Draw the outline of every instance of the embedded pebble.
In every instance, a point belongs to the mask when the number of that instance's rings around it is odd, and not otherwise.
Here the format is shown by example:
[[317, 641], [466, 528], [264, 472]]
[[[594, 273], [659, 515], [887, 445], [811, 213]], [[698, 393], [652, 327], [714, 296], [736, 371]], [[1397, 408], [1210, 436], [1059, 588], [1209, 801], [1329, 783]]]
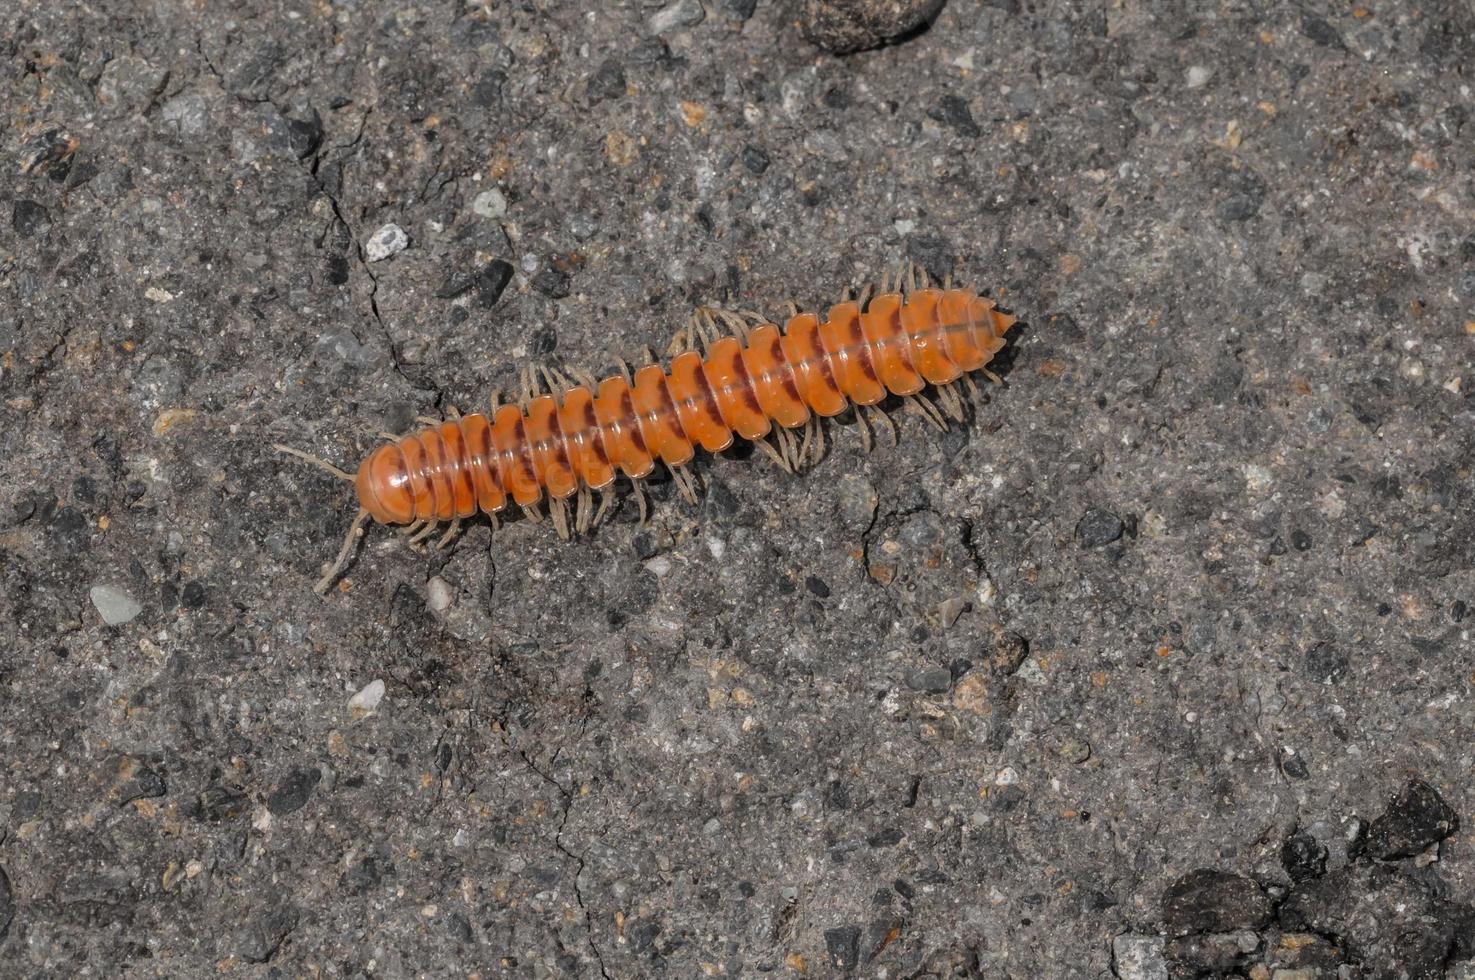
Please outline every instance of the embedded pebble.
[[1114, 974], [1121, 980], [1168, 980], [1169, 975], [1164, 955], [1164, 941], [1161, 937], [1127, 934], [1114, 937], [1112, 946]]
[[1198, 65], [1194, 65], [1188, 69], [1186, 75], [1187, 87], [1191, 89], [1195, 89], [1203, 87], [1209, 80], [1213, 74], [1212, 69]]
[[357, 715], [373, 713], [377, 709], [385, 694], [385, 682], [381, 679], [375, 679], [362, 688], [349, 699], [348, 706], [351, 713]]
[[122, 625], [137, 617], [142, 611], [143, 607], [131, 594], [117, 587], [105, 585], [91, 587], [90, 594], [91, 601], [106, 624], [112, 626]]
[[647, 22], [648, 33], [657, 35], [669, 33], [676, 28], [694, 26], [701, 23], [705, 17], [705, 12], [698, 0], [678, 0], [652, 15]]
[[409, 243], [408, 235], [397, 224], [389, 223], [379, 228], [365, 244], [364, 249], [367, 262], [377, 262], [390, 257], [406, 249]]
[[492, 188], [477, 195], [474, 199], [472, 205], [473, 212], [482, 217], [496, 219], [504, 217], [507, 213], [508, 205], [506, 198], [502, 191], [497, 188]]
[[427, 606], [433, 612], [442, 612], [452, 604], [454, 596], [452, 588], [446, 580], [439, 576], [431, 577], [427, 585]]

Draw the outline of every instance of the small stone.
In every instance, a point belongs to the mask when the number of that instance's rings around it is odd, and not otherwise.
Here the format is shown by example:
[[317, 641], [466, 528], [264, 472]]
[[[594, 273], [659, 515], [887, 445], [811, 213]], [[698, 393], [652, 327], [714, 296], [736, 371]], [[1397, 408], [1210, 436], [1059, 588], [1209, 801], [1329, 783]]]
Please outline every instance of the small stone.
[[1306, 655], [1303, 668], [1308, 677], [1321, 683], [1330, 683], [1339, 680], [1349, 668], [1349, 658], [1345, 652], [1328, 644], [1323, 643], [1315, 645]]
[[570, 293], [570, 278], [568, 274], [551, 267], [540, 271], [532, 280], [533, 287], [547, 296], [554, 299], [566, 298]]
[[824, 933], [828, 962], [833, 969], [844, 971], [853, 970], [859, 963], [859, 943], [861, 932], [860, 926], [846, 926], [838, 928], [827, 929]]
[[291, 771], [267, 797], [267, 808], [273, 816], [282, 817], [303, 808], [321, 778], [321, 771], [316, 768], [299, 768]]
[[1299, 882], [1318, 877], [1325, 873], [1328, 854], [1328, 849], [1308, 833], [1298, 832], [1287, 838], [1281, 850], [1281, 863], [1292, 881]]
[[705, 13], [699, 0], [679, 0], [668, 5], [650, 17], [647, 22], [648, 33], [656, 35], [667, 34], [679, 27], [689, 27], [698, 25], [705, 19]]
[[1090, 508], [1077, 524], [1076, 535], [1082, 545], [1088, 547], [1100, 547], [1116, 541], [1123, 535], [1124, 524], [1118, 516], [1102, 509]]
[[287, 936], [298, 924], [298, 911], [286, 903], [271, 903], [258, 915], [254, 915], [236, 933], [236, 949], [243, 960], [255, 963], [263, 963], [271, 959]]
[[160, 113], [161, 119], [166, 123], [172, 125], [181, 136], [199, 137], [209, 130], [209, 114], [205, 98], [197, 93], [185, 93], [171, 99], [162, 106]]
[[942, 8], [946, 0], [807, 0], [802, 8], [801, 27], [805, 38], [811, 43], [832, 54], [846, 54], [877, 47], [899, 40], [928, 25]]
[[49, 230], [51, 226], [48, 210], [42, 205], [34, 201], [19, 199], [14, 202], [12, 209], [12, 228], [23, 237], [31, 237]]
[[143, 610], [142, 605], [127, 592], [119, 588], [107, 584], [91, 587], [90, 594], [91, 601], [106, 624], [112, 626], [122, 625], [137, 617]]
[[1213, 975], [1218, 976], [1237, 973], [1244, 961], [1246, 940], [1251, 953], [1260, 945], [1255, 932], [1244, 931], [1235, 933], [1215, 933], [1174, 938], [1167, 944], [1166, 958], [1175, 968], [1189, 976]]
[[507, 215], [508, 203], [503, 192], [497, 188], [491, 188], [479, 194], [473, 199], [472, 208], [473, 212], [482, 217], [492, 219], [499, 219]]
[[1164, 954], [1165, 942], [1161, 937], [1129, 934], [1115, 936], [1112, 944], [1113, 968], [1119, 980], [1168, 980], [1169, 976]]
[[117, 757], [111, 764], [109, 799], [117, 805], [122, 806], [135, 800], [163, 797], [167, 791], [165, 780], [138, 756], [126, 755]]
[[744, 166], [755, 175], [761, 175], [767, 170], [770, 164], [770, 157], [761, 149], [750, 145], [743, 149], [741, 156]]
[[1186, 84], [1189, 89], [1195, 89], [1203, 87], [1209, 80], [1213, 73], [1212, 69], [1199, 65], [1193, 65], [1186, 72]]
[[946, 694], [951, 687], [952, 681], [951, 671], [946, 668], [921, 668], [908, 670], [905, 675], [905, 682], [910, 689], [929, 694]]
[[1381, 860], [1394, 860], [1416, 856], [1429, 847], [1453, 835], [1460, 827], [1459, 817], [1434, 788], [1420, 780], [1410, 780], [1389, 804], [1387, 810], [1370, 824], [1365, 842], [1366, 853]]
[[1302, 34], [1317, 45], [1340, 49], [1344, 49], [1344, 43], [1340, 34], [1328, 21], [1321, 17], [1309, 13], [1302, 16], [1301, 27]]
[[1258, 883], [1246, 877], [1210, 869], [1199, 869], [1177, 879], [1164, 891], [1163, 914], [1166, 927], [1171, 935], [1211, 932], [1230, 932], [1241, 929], [1257, 929], [1269, 921], [1271, 912], [1270, 903]]
[[838, 499], [838, 512], [845, 525], [852, 530], [866, 530], [873, 523], [879, 502], [879, 496], [874, 486], [863, 477], [855, 474], [845, 474], [839, 478]]
[[1090, 759], [1092, 752], [1091, 744], [1085, 739], [1078, 737], [1069, 737], [1060, 748], [1061, 757], [1074, 764], [1082, 764]]
[[928, 112], [929, 117], [948, 126], [960, 136], [967, 138], [976, 138], [982, 135], [982, 131], [975, 121], [966, 100], [954, 93], [943, 96]]
[[646, 569], [658, 578], [663, 578], [671, 573], [672, 568], [672, 564], [670, 560], [664, 556], [657, 556], [646, 563]]
[[980, 671], [972, 671], [959, 679], [953, 692], [952, 701], [955, 708], [980, 716], [989, 714], [993, 711], [989, 699], [989, 686], [986, 677]]
[[350, 713], [355, 716], [370, 714], [377, 710], [385, 694], [385, 682], [381, 679], [374, 679], [350, 698], [348, 702]]
[[494, 259], [483, 266], [476, 275], [477, 303], [483, 308], [490, 309], [499, 301], [514, 276], [514, 267], [508, 262], [501, 259]]
[[427, 582], [427, 607], [433, 612], [437, 613], [444, 612], [453, 602], [454, 594], [450, 584], [440, 576], [434, 576]]
[[592, 103], [616, 99], [625, 95], [627, 90], [627, 80], [623, 67], [617, 59], [609, 58], [604, 61], [589, 80], [587, 87], [588, 97]]
[[378, 262], [390, 257], [406, 249], [409, 244], [409, 237], [397, 224], [389, 223], [379, 228], [364, 245], [367, 262]]

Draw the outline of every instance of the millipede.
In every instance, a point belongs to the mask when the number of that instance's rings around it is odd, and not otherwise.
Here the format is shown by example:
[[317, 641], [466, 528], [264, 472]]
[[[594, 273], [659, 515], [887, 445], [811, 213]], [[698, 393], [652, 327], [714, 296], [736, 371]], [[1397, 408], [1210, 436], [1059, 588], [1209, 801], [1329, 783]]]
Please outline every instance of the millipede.
[[443, 529], [437, 545], [445, 548], [458, 534], [464, 520], [482, 512], [497, 528], [500, 514], [513, 504], [540, 521], [545, 496], [555, 529], [564, 540], [595, 526], [608, 511], [619, 473], [630, 480], [644, 521], [649, 513], [642, 482], [662, 463], [684, 497], [695, 502], [698, 482], [689, 467], [698, 449], [719, 454], [740, 438], [754, 443], [785, 471], [796, 472], [825, 454], [822, 420], [853, 408], [866, 450], [873, 446], [872, 424], [895, 425], [879, 403], [892, 394], [938, 430], [966, 417], [960, 386], [977, 399], [973, 372], [1000, 381], [986, 366], [1005, 345], [1005, 333], [1018, 321], [973, 288], [935, 287], [925, 271], [911, 263], [859, 294], [830, 306], [823, 317], [791, 304], [783, 328], [758, 313], [701, 307], [672, 341], [667, 367], [652, 358], [633, 371], [621, 360], [616, 373], [599, 381], [584, 371], [539, 364], [521, 369], [519, 400], [503, 404], [495, 393], [488, 414], [461, 414], [452, 409], [445, 420], [421, 418], [421, 429], [388, 439], [369, 454], [353, 475], [301, 450], [277, 444], [273, 447], [318, 466], [355, 485], [359, 508], [336, 559], [325, 567], [314, 591], [324, 594], [345, 568], [369, 521], [399, 528], [416, 547]]

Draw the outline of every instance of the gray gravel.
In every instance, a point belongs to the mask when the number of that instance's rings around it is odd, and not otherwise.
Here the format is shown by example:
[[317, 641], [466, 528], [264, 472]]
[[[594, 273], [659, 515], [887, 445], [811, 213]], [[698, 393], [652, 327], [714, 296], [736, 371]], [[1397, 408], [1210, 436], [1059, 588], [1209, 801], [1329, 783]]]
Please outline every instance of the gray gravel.
[[[18, 1], [0, 8], [5, 134], [0, 216], [0, 976], [647, 977], [1314, 978], [1471, 977], [1475, 863], [1469, 849], [1475, 559], [1475, 174], [1469, 149], [1475, 18], [1466, 4], [1262, 5], [972, 2], [847, 4], [722, 0], [629, 4], [245, 3], [195, 8]], [[744, 451], [701, 462], [702, 503], [689, 506], [664, 482], [648, 527], [629, 500], [588, 539], [566, 545], [544, 524], [474, 525], [453, 548], [420, 556], [380, 528], [326, 600], [310, 589], [353, 517], [347, 486], [269, 448], [280, 441], [352, 468], [384, 432], [515, 387], [518, 367], [536, 357], [596, 370], [666, 345], [695, 304], [818, 307], [905, 259], [988, 290], [1023, 319], [975, 415], [943, 436], [899, 411], [900, 442], [863, 454], [853, 423], [831, 425], [827, 459], [797, 478]]]

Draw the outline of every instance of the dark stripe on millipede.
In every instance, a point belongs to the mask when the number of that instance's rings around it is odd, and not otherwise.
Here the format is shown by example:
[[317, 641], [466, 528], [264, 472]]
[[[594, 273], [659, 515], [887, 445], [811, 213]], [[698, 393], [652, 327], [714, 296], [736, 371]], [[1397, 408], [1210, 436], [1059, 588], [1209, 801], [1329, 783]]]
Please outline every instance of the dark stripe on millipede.
[[809, 332], [810, 350], [814, 360], [819, 364], [823, 375], [823, 380], [831, 394], [845, 397], [835, 377], [830, 360], [831, 354], [825, 349], [820, 330], [817, 325], [815, 330]]
[[561, 467], [573, 475], [573, 468], [568, 451], [567, 441], [562, 425], [560, 407], [555, 403], [554, 410], [550, 413], [551, 419], [551, 427], [554, 440], [554, 445]]
[[780, 337], [775, 335], [772, 344], [771, 355], [781, 368], [781, 379], [785, 392], [795, 401], [799, 402], [801, 406], [805, 405], [804, 401], [796, 383], [794, 371], [783, 351]]
[[686, 433], [676, 406], [669, 389], [667, 377], [663, 372], [658, 387], [666, 407], [669, 411], [671, 419], [670, 428], [673, 435], [687, 444], [690, 449], [692, 445], [692, 440]]
[[873, 362], [872, 351], [870, 343], [864, 335], [859, 316], [854, 316], [850, 321], [850, 328], [852, 345], [858, 347], [862, 355], [856, 359], [867, 376], [873, 383], [880, 385], [880, 380]]
[[[459, 438], [460, 457], [454, 460], [452, 465], [453, 473], [452, 480], [459, 478], [463, 482], [471, 497], [474, 505], [478, 495], [472, 471], [469, 449], [461, 422], [457, 421], [454, 426]], [[450, 444], [447, 442], [448, 456], [450, 456]]]
[[716, 424], [730, 433], [731, 428], [721, 414], [715, 393], [706, 377], [705, 364], [699, 364], [694, 376], [700, 388], [700, 401], [702, 409]]
[[890, 319], [899, 343], [902, 359], [912, 374], [920, 374], [913, 358], [913, 338], [900, 319], [901, 306], [892, 311]]
[[747, 370], [742, 350], [740, 348], [733, 356], [735, 374], [739, 376], [742, 382], [742, 394], [747, 407], [752, 411], [762, 416], [767, 420], [768, 416], [757, 399], [755, 387]]
[[516, 423], [514, 441], [519, 450], [518, 455], [523, 471], [529, 482], [537, 486], [541, 492], [542, 486], [537, 475], [536, 463], [533, 457], [532, 448], [528, 439], [524, 422], [524, 417], [520, 414]]
[[505, 496], [505, 490], [502, 486], [500, 470], [496, 463], [496, 453], [493, 446], [491, 425], [488, 419], [488, 425], [479, 428], [481, 444], [478, 448], [480, 458], [484, 467], [490, 476], [490, 481], [499, 493]]
[[630, 389], [627, 385], [621, 395], [621, 409], [630, 424], [632, 442], [641, 454], [650, 457], [646, 444], [640, 425], [639, 418], [635, 411]]
[[609, 468], [610, 462], [605, 442], [603, 429], [598, 420], [592, 396], [591, 400], [585, 403], [585, 424], [595, 434], [590, 443], [597, 455], [602, 467]]

